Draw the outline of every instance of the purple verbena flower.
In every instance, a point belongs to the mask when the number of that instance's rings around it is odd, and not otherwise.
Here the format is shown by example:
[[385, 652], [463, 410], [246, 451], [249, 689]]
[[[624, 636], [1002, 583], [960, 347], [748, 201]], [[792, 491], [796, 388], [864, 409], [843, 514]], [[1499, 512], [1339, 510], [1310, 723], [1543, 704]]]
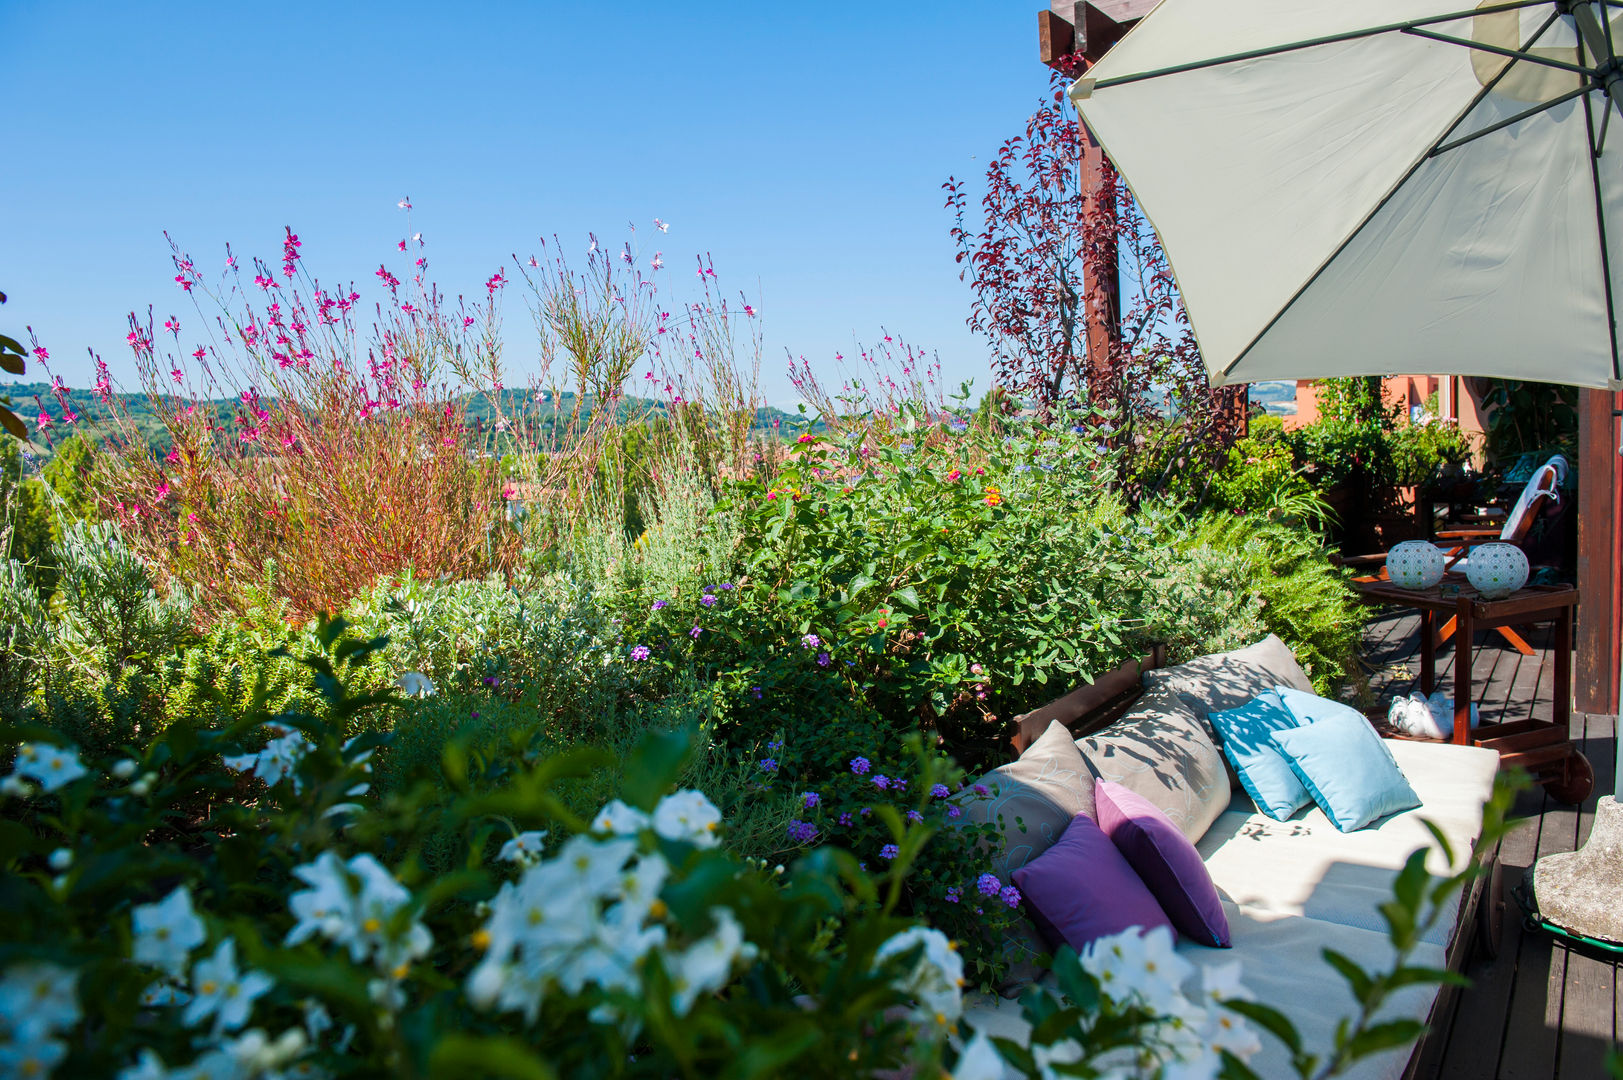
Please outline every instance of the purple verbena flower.
[[829, 652], [821, 652], [816, 656], [816, 661], [819, 666], [824, 667], [830, 666], [831, 658]]
[[701, 604], [706, 607], [712, 607], [716, 604], [717, 600], [715, 596], [706, 594], [702, 597], [700, 601]]
[[660, 610], [667, 606], [667, 600], [662, 599], [652, 602], [651, 610], [656, 611]]
[[972, 790], [976, 795], [984, 797], [988, 796], [990, 794], [986, 786], [978, 783], [973, 785]]
[[883, 846], [880, 852], [881, 857], [887, 860], [894, 860], [899, 853], [899, 849], [897, 845], [893, 844], [888, 844]]
[[962, 815], [962, 808], [955, 805], [949, 807], [947, 811], [947, 817], [950, 819], [956, 819]]
[[956, 904], [960, 902], [961, 896], [961, 889], [957, 887], [951, 887], [946, 890], [946, 897], [947, 902]]
[[907, 790], [908, 782], [903, 779], [897, 778], [892, 781], [893, 790], [898, 793], [902, 793]]
[[915, 809], [907, 811], [906, 818], [913, 823], [920, 823], [924, 820], [921, 812]]
[[999, 896], [1009, 908], [1018, 908], [1021, 902], [1021, 895], [1018, 889], [1014, 885], [1010, 885], [1001, 890]]
[[774, 759], [770, 757], [759, 760], [758, 766], [763, 772], [773, 773], [778, 770], [778, 762]]
[[838, 824], [843, 827], [851, 827], [853, 823], [850, 812], [843, 812], [839, 815]]
[[976, 887], [980, 894], [987, 896], [998, 896], [1002, 888], [1002, 884], [999, 878], [991, 873], [983, 873], [976, 879]]
[[762, 700], [762, 691], [760, 686], [752, 686], [751, 689], [752, 697], [756, 700]]
[[930, 793], [933, 798], [940, 799], [948, 797], [950, 793], [949, 789], [945, 784], [937, 783], [931, 787]]
[[702, 635], [703, 630], [699, 625], [694, 625], [689, 632], [690, 636], [694, 639], [698, 639]]
[[813, 824], [796, 819], [790, 822], [788, 826], [788, 835], [792, 841], [802, 844], [808, 844], [814, 841], [818, 835], [818, 830]]
[[820, 638], [815, 633], [807, 633], [801, 640], [803, 648], [811, 649], [816, 648], [821, 644]]
[[816, 792], [808, 792], [803, 795], [803, 805], [805, 809], [812, 809], [817, 807], [821, 801], [820, 794]]
[[885, 790], [891, 787], [891, 780], [883, 774], [879, 774], [873, 777], [872, 782], [877, 789]]
[[645, 645], [640, 644], [631, 648], [629, 656], [631, 660], [639, 662], [647, 660], [651, 654], [650, 649]]
[[852, 759], [850, 763], [850, 771], [854, 774], [860, 776], [867, 774], [870, 770], [871, 766], [869, 759], [863, 756], [859, 756]]
[[723, 591], [730, 591], [734, 589], [734, 584], [730, 582], [724, 582], [718, 587]]
[[870, 816], [872, 812], [870, 807], [862, 807], [859, 812], [860, 816], [865, 817]]

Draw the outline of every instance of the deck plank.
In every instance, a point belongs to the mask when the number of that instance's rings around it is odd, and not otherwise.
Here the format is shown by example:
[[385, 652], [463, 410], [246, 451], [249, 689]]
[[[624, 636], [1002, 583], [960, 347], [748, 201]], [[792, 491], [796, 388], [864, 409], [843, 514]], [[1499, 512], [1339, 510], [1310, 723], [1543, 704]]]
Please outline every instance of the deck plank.
[[[1617, 963], [1600, 955], [1567, 949], [1566, 978], [1564, 987], [1557, 1075], [1574, 1078], [1604, 1076], [1606, 1059], [1617, 1046], [1616, 1009]], [[1577, 839], [1580, 846], [1587, 838], [1598, 798], [1611, 792], [1615, 766], [1613, 735], [1615, 725], [1612, 716], [1574, 713], [1573, 733], [1596, 772], [1596, 789], [1578, 811]]]

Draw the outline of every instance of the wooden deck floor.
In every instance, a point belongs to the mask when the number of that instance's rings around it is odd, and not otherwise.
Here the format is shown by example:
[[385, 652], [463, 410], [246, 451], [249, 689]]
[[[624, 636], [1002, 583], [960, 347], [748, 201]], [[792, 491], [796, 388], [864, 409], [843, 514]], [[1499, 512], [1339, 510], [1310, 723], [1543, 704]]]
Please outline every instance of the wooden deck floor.
[[[1606, 1076], [1605, 1062], [1623, 1035], [1623, 994], [1618, 993], [1620, 964], [1568, 948], [1544, 935], [1525, 932], [1509, 891], [1538, 856], [1572, 850], [1587, 838], [1597, 797], [1612, 792], [1615, 754], [1615, 716], [1574, 714], [1572, 732], [1597, 773], [1596, 791], [1581, 807], [1567, 807], [1547, 797], [1541, 787], [1522, 793], [1514, 810], [1518, 823], [1501, 848], [1506, 910], [1498, 957], [1491, 961], [1479, 954], [1465, 968], [1475, 985], [1457, 996], [1454, 1011], [1440, 1021], [1448, 1030], [1439, 1061], [1429, 1063], [1421, 1076], [1465, 1080], [1518, 1080], [1522, 1078], [1589, 1080]], [[1552, 668], [1548, 631], [1542, 628], [1528, 639], [1538, 654], [1524, 658], [1492, 631], [1478, 633], [1474, 679], [1484, 722], [1550, 717]], [[1377, 702], [1384, 705], [1395, 693], [1419, 688], [1419, 619], [1412, 611], [1380, 614], [1366, 626], [1363, 656]], [[1448, 647], [1438, 658], [1439, 685], [1451, 691], [1454, 650]]]

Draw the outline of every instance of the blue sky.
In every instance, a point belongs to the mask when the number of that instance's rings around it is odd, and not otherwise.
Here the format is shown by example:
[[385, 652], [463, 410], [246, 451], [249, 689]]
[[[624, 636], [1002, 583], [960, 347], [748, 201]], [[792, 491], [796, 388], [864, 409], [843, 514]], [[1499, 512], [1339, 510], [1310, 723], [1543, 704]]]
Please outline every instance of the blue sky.
[[[70, 384], [87, 383], [87, 346], [101, 351], [127, 386], [135, 381], [123, 340], [128, 310], [192, 314], [172, 280], [164, 229], [205, 266], [217, 266], [228, 240], [239, 254], [278, 258], [283, 224], [301, 235], [306, 266], [325, 281], [355, 280], [370, 303], [374, 270], [407, 231], [397, 200], [409, 194], [436, 280], [451, 293], [477, 294], [492, 271], [553, 233], [583, 254], [588, 230], [618, 244], [633, 222], [644, 245], [661, 248], [678, 291], [695, 252], [712, 252], [723, 287], [758, 296], [766, 331], [765, 391], [779, 404], [794, 398], [783, 372], [785, 347], [821, 364], [888, 329], [940, 353], [948, 378], [988, 385], [987, 348], [964, 327], [970, 295], [957, 276], [940, 185], [950, 173], [978, 178], [1001, 140], [1018, 131], [1048, 83], [1035, 51], [1038, 3], [997, 2], [637, 5], [596, 3], [336, 4], [6, 2], [0, 5], [0, 38], [7, 42], [5, 169], [0, 170], [1, 329], [15, 334], [31, 323]], [[508, 290], [506, 320], [509, 361], [521, 371], [533, 351], [521, 291]], [[650, 241], [652, 218], [670, 222], [670, 232]]]

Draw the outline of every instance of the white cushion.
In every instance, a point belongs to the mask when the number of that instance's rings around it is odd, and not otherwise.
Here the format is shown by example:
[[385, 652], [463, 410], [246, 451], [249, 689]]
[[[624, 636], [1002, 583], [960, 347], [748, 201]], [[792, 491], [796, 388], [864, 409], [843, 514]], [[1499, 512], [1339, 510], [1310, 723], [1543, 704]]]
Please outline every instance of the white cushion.
[[[1247, 911], [1225, 902], [1234, 948], [1215, 949], [1188, 942], [1179, 943], [1178, 953], [1198, 967], [1242, 961], [1242, 983], [1259, 999], [1290, 1018], [1310, 1051], [1323, 1053], [1332, 1047], [1336, 1022], [1355, 1013], [1355, 1003], [1345, 982], [1321, 957], [1326, 947], [1350, 957], [1367, 970], [1389, 967], [1394, 952], [1384, 935], [1352, 927], [1298, 917]], [[1025, 1044], [1030, 1032], [1017, 1001], [977, 993], [966, 1000], [965, 1023], [976, 1030]], [[1402, 1047], [1366, 1059], [1342, 1075], [1360, 1080], [1391, 1080], [1402, 1075], [1411, 1051]], [[1377, 1018], [1426, 1017], [1437, 992], [1433, 987], [1411, 986], [1393, 995]], [[1293, 1076], [1288, 1052], [1275, 1037], [1259, 1031], [1263, 1048], [1249, 1063], [1261, 1077]], [[1443, 967], [1443, 948], [1424, 943], [1411, 955], [1411, 964]], [[1192, 979], [1189, 989], [1198, 990], [1198, 974]], [[1051, 986], [1051, 975], [1039, 985]]]

